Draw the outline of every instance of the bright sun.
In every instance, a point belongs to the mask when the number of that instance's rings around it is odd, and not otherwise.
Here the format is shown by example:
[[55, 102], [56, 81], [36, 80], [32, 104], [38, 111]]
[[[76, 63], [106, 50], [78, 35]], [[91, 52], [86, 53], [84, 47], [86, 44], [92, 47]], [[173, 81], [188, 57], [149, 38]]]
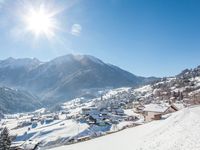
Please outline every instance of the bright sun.
[[48, 38], [50, 38], [54, 36], [55, 35], [55, 31], [58, 27], [57, 26], [57, 22], [55, 18], [55, 15], [56, 13], [51, 12], [46, 9], [45, 8], [42, 4], [39, 8], [40, 9], [32, 9], [34, 8], [29, 9], [29, 10], [25, 16], [24, 14], [24, 21], [26, 26], [26, 30], [30, 32], [35, 36], [37, 37], [43, 35], [44, 35]]

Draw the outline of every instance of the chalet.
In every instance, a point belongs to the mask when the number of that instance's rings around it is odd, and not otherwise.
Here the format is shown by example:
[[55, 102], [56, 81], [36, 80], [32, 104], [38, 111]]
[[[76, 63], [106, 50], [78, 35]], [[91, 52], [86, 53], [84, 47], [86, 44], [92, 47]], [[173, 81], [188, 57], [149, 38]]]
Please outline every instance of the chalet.
[[38, 126], [38, 122], [37, 121], [33, 121], [31, 126], [33, 127], [31, 128], [36, 128]]
[[59, 120], [59, 115], [57, 114], [56, 113], [53, 117], [54, 120]]
[[89, 122], [87, 123], [91, 124], [94, 124], [102, 126], [105, 125], [105, 124], [104, 120], [101, 116], [92, 114], [93, 115], [90, 115], [88, 119], [90, 120], [88, 120]]
[[120, 107], [122, 108], [126, 108], [126, 103], [122, 101], [122, 102], [119, 103]]
[[91, 139], [91, 137], [89, 136], [84, 136], [83, 137], [79, 137], [78, 136], [77, 141], [80, 142], [86, 141]]
[[172, 103], [171, 106], [178, 110], [180, 110], [186, 107], [185, 106], [185, 105], [181, 103]]
[[138, 119], [138, 117], [136, 116], [127, 116], [129, 117], [125, 118], [125, 121], [134, 121]]
[[140, 103], [136, 103], [138, 104], [134, 104], [134, 112], [137, 113], [143, 113], [143, 111], [145, 107], [145, 106]]
[[40, 121], [40, 118], [39, 117], [33, 117], [29, 120], [31, 120], [31, 122], [37, 121], [35, 122]]
[[97, 121], [96, 119], [96, 124], [100, 126], [105, 126], [107, 124], [104, 120], [100, 119], [98, 119]]
[[133, 109], [133, 103], [132, 102], [128, 102], [126, 105], [125, 109]]
[[98, 108], [94, 107], [89, 107], [87, 108], [82, 108], [82, 115], [85, 115], [96, 114], [100, 111], [98, 111]]
[[67, 114], [65, 115], [70, 114], [70, 112], [65, 110], [62, 110], [61, 113], [62, 114], [60, 115]]
[[122, 109], [116, 109], [115, 111], [116, 115], [120, 115], [123, 116], [124, 114], [124, 110]]
[[22, 147], [22, 143], [12, 143], [11, 148], [10, 146], [10, 150], [24, 150]]
[[111, 105], [111, 109], [114, 110], [120, 108], [120, 105], [117, 103], [112, 103]]
[[45, 118], [45, 123], [48, 124], [52, 123], [54, 120], [54, 118], [52, 116], [51, 118], [49, 117], [47, 118]]
[[32, 124], [32, 122], [27, 120], [28, 121], [22, 121], [18, 122], [17, 127], [23, 127], [28, 126]]
[[147, 104], [149, 105], [145, 105], [145, 107], [143, 111], [144, 111], [144, 117], [146, 122], [148, 122], [154, 120], [160, 120], [162, 117], [162, 115], [168, 114], [179, 110], [175, 107], [171, 105], [167, 105], [155, 104]]

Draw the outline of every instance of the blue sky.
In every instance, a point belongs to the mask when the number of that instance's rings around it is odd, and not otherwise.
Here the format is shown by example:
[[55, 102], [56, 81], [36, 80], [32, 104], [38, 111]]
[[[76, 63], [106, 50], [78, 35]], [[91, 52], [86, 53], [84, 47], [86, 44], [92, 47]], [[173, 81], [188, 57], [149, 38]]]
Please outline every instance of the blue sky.
[[[46, 61], [62, 55], [70, 53], [89, 54], [97, 57], [108, 63], [116, 65], [137, 75], [144, 76], [169, 76], [174, 75], [186, 68], [192, 68], [200, 65], [200, 0], [66, 0], [54, 1], [50, 0], [42, 1], [37, 1], [47, 5], [51, 4], [51, 9], [61, 9], [55, 17], [59, 25], [59, 29], [55, 31], [55, 37], [49, 39], [44, 36], [40, 36], [36, 38], [30, 33], [24, 33], [24, 27], [21, 21], [20, 11], [25, 5], [22, 0], [0, 0], [0, 59], [4, 59], [8, 57], [14, 57], [18, 58], [25, 57], [35, 57], [41, 60]], [[30, 1], [30, 4], [34, 3], [34, 1]]]

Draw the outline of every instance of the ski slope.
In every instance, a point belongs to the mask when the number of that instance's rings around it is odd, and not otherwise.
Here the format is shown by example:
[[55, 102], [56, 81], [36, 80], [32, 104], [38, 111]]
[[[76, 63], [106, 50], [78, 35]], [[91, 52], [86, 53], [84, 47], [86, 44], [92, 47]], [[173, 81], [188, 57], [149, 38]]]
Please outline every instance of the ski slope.
[[154, 121], [150, 123], [129, 129], [113, 134], [94, 139], [89, 141], [76, 144], [72, 145], [68, 145], [55, 148], [51, 150], [123, 150], [121, 149], [128, 150], [200, 150], [200, 106], [197, 107], [187, 108], [173, 114], [166, 119], [158, 121]]

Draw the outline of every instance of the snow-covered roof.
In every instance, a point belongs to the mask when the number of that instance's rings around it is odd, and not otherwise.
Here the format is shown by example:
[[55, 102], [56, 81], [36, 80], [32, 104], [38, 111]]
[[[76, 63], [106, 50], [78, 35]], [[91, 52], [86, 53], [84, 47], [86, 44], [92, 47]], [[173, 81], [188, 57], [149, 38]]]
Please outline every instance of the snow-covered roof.
[[179, 110], [183, 109], [184, 108], [185, 108], [184, 104], [180, 103], [173, 103], [174, 106]]
[[147, 104], [149, 105], [145, 105], [144, 111], [155, 112], [163, 113], [164, 112], [169, 108], [169, 106], [165, 106], [158, 104]]

